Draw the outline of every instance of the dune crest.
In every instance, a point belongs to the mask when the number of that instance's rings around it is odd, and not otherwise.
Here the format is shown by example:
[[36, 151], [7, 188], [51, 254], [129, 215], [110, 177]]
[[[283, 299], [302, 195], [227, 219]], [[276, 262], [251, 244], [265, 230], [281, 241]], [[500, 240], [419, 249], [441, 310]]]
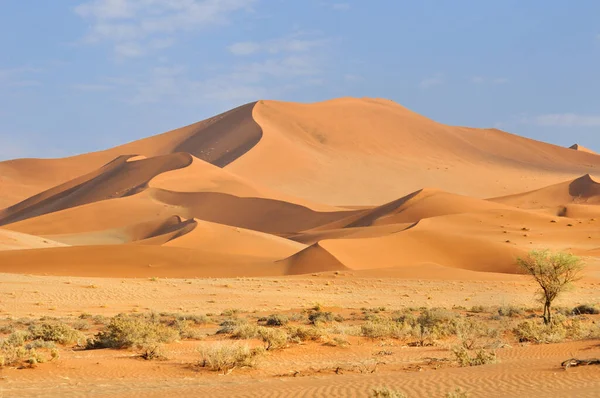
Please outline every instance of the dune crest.
[[574, 144], [568, 148], [575, 150], [589, 153], [593, 154], [597, 154], [596, 152], [592, 150], [578, 144]]

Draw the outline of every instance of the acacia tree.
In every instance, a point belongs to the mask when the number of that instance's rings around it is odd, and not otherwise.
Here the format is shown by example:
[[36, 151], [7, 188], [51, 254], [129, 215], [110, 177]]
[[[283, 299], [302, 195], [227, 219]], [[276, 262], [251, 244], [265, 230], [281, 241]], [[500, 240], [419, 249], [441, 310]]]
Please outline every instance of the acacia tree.
[[548, 250], [533, 250], [524, 258], [518, 258], [517, 262], [523, 271], [533, 277], [540, 287], [539, 297], [540, 301], [544, 306], [544, 323], [549, 324], [552, 319], [550, 310], [552, 302], [563, 292], [568, 288], [571, 283], [579, 279], [579, 273], [583, 269], [584, 265], [583, 261], [578, 257], [569, 253], [553, 253]]

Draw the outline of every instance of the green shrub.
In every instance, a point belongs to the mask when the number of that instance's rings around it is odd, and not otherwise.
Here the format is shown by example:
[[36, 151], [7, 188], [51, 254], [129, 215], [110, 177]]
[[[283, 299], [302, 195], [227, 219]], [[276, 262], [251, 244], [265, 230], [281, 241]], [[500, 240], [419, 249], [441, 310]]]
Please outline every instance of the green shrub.
[[284, 330], [261, 327], [259, 327], [258, 331], [258, 335], [266, 345], [265, 349], [269, 351], [283, 348], [287, 345], [288, 339], [288, 334]]
[[475, 355], [471, 355], [469, 351], [462, 346], [457, 346], [453, 350], [454, 355], [457, 362], [461, 367], [473, 366], [478, 366], [497, 362], [496, 361], [496, 355], [494, 352], [488, 351], [484, 349], [479, 349], [475, 351]]
[[520, 308], [515, 306], [509, 305], [505, 306], [503, 306], [498, 309], [498, 315], [506, 317], [516, 317], [522, 315], [524, 311]]
[[243, 318], [231, 318], [225, 320], [220, 323], [220, 329], [215, 333], [220, 334], [230, 334], [232, 333], [242, 325], [247, 324], [247, 320]]
[[318, 323], [325, 323], [334, 321], [334, 315], [330, 312], [317, 311], [312, 313], [308, 316], [309, 321], [314, 325]]
[[317, 341], [322, 339], [324, 335], [323, 330], [318, 327], [297, 326], [288, 327], [288, 332], [290, 341], [298, 342], [311, 341]]
[[88, 348], [139, 348], [144, 350], [157, 344], [172, 342], [180, 337], [177, 331], [152, 319], [151, 317], [135, 316], [124, 314], [119, 314], [111, 319], [111, 320], [104, 330], [95, 335], [93, 339], [88, 342]]
[[512, 331], [519, 342], [530, 342], [540, 344], [555, 343], [563, 341], [567, 336], [567, 331], [562, 324], [553, 323], [548, 325], [539, 323], [531, 320], [520, 322]]
[[29, 326], [30, 339], [34, 340], [39, 339], [45, 341], [52, 341], [61, 344], [81, 344], [85, 341], [85, 337], [82, 333], [63, 323], [57, 322], [44, 322], [38, 325], [34, 324]]
[[214, 371], [230, 372], [237, 367], [256, 367], [257, 359], [265, 353], [263, 347], [255, 348], [251, 348], [247, 345], [235, 345], [229, 344], [227, 345], [219, 345], [207, 347], [203, 347], [199, 349], [201, 357], [199, 365]]
[[266, 319], [266, 325], [269, 326], [284, 326], [289, 322], [288, 317], [282, 314], [271, 314], [273, 315], [269, 315]]
[[255, 325], [246, 323], [243, 323], [235, 327], [231, 333], [231, 337], [235, 339], [251, 339], [257, 337], [258, 333], [259, 327]]

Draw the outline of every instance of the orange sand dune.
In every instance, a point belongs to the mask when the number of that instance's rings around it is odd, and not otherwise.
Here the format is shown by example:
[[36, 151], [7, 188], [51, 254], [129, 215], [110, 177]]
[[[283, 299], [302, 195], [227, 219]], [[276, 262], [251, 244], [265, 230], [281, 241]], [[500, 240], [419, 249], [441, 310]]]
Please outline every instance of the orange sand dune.
[[422, 189], [389, 203], [373, 208], [367, 209], [361, 212], [356, 212], [348, 217], [330, 224], [320, 226], [317, 230], [326, 230], [338, 228], [344, 228], [365, 227], [373, 225], [385, 225], [403, 223], [413, 223], [423, 219], [443, 215], [473, 212], [495, 209], [511, 209], [507, 206], [479, 199], [449, 193], [434, 189]]
[[[480, 212], [448, 215], [424, 219], [411, 228], [381, 236], [364, 238], [346, 237], [320, 240], [319, 248], [325, 250], [336, 260], [324, 262], [327, 267], [339, 263], [351, 269], [358, 270], [405, 267], [413, 267], [422, 264], [434, 264], [477, 271], [508, 273], [516, 273], [516, 257], [525, 255], [530, 249], [550, 248], [554, 250], [570, 251], [580, 253], [600, 247], [600, 235], [595, 222], [590, 220], [578, 222], [570, 219], [563, 219], [542, 213], [536, 213], [516, 210], [492, 210]], [[300, 259], [293, 258], [295, 267], [310, 266]]]
[[291, 234], [316, 227], [343, 218], [353, 211], [316, 212], [306, 207], [286, 202], [269, 199], [257, 198], [246, 198], [215, 192], [175, 192], [157, 189], [153, 189], [148, 192], [154, 200], [170, 206], [177, 207], [182, 215], [189, 218], [197, 218], [202, 220], [264, 232], [278, 234]]
[[252, 117], [253, 102], [195, 124], [110, 149], [61, 159], [20, 159], [0, 162], [0, 187], [3, 193], [0, 197], [0, 208], [11, 205], [50, 188], [94, 171], [119, 156], [143, 155], [149, 157], [173, 154], [179, 152], [186, 152], [198, 158], [220, 166], [224, 166], [242, 155], [256, 144], [262, 136], [262, 131]]
[[[314, 104], [300, 104], [271, 101], [253, 102], [195, 124], [103, 151], [62, 159], [23, 159], [0, 163], [0, 202], [13, 204], [0, 212], [3, 235], [32, 250], [1, 253], [0, 263], [7, 270], [54, 273], [89, 275], [146, 276], [157, 271], [147, 264], [158, 258], [165, 276], [279, 275], [350, 269], [369, 270], [427, 266], [459, 268], [477, 271], [514, 273], [516, 257], [531, 249], [544, 247], [592, 254], [600, 245], [594, 222], [600, 214], [593, 205], [600, 203], [600, 186], [588, 173], [600, 168], [600, 158], [578, 146], [572, 150], [519, 137], [501, 131], [448, 126], [426, 118], [388, 100], [343, 98]], [[41, 248], [65, 244], [71, 247]]]
[[370, 238], [388, 235], [402, 231], [412, 227], [416, 223], [398, 223], [400, 224], [379, 225], [375, 226], [328, 229], [317, 228], [297, 234], [287, 236], [288, 239], [305, 244], [311, 245], [322, 240], [335, 239], [339, 239], [343, 238], [347, 239], [362, 238]]
[[172, 206], [168, 206], [151, 199], [146, 191], [132, 196], [96, 202], [38, 216], [4, 226], [4, 228], [40, 236], [73, 234], [118, 229], [131, 225], [165, 219], [172, 216], [180, 216], [180, 209]]
[[192, 163], [191, 155], [181, 153], [128, 162], [125, 156], [116, 159], [95, 172], [82, 176], [43, 192], [0, 212], [0, 225], [7, 224], [45, 214], [107, 199], [123, 197], [134, 194], [144, 188], [150, 179], [164, 171], [182, 168]]
[[304, 249], [306, 245], [272, 235], [236, 227], [197, 220], [198, 225], [194, 230], [189, 233], [175, 239], [169, 241], [165, 246], [172, 247], [183, 247], [192, 249], [199, 248], [206, 248], [216, 252], [230, 253], [238, 255], [259, 258], [265, 258], [278, 260], [284, 258]]
[[122, 244], [135, 242], [148, 244], [152, 242], [154, 244], [161, 244], [192, 231], [198, 224], [193, 220], [183, 220], [177, 216], [172, 216], [168, 217], [158, 218], [152, 220], [130, 225], [105, 230], [67, 234], [45, 235], [45, 237], [73, 246], [105, 245], [116, 244]]
[[3, 229], [0, 229], [0, 251], [7, 250], [18, 250], [38, 248], [60, 247], [65, 245], [63, 243], [44, 238]]
[[523, 138], [494, 129], [486, 130], [446, 126], [419, 115], [391, 101], [371, 99], [342, 98], [335, 100], [311, 104], [288, 103], [272, 101], [259, 101], [253, 111], [254, 118], [263, 129], [263, 136], [258, 144], [244, 155], [228, 165], [227, 169], [242, 177], [291, 195], [333, 205], [379, 205], [427, 186], [476, 197], [489, 197], [526, 191], [569, 179], [600, 167], [600, 158], [590, 154]]
[[600, 204], [600, 183], [596, 182], [588, 173], [586, 175], [570, 181], [560, 183], [533, 191], [507, 196], [490, 199], [491, 201], [517, 207], [529, 209], [552, 208], [569, 204]]
[[44, 249], [18, 250], [0, 251], [0, 272], [62, 275], [127, 277], [224, 277], [282, 275], [285, 270], [282, 265], [224, 253], [217, 253], [205, 250], [194, 250], [185, 248], [148, 245], [111, 245], [107, 246], [79, 246]]

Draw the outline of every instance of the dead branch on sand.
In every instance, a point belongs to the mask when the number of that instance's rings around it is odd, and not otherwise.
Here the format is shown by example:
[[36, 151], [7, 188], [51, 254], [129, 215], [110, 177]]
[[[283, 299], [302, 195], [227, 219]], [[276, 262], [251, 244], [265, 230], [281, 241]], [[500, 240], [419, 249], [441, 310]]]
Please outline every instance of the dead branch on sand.
[[566, 370], [570, 367], [582, 366], [593, 365], [600, 365], [600, 359], [592, 358], [594, 359], [587, 359], [583, 360], [574, 358], [571, 358], [561, 363], [561, 366]]

